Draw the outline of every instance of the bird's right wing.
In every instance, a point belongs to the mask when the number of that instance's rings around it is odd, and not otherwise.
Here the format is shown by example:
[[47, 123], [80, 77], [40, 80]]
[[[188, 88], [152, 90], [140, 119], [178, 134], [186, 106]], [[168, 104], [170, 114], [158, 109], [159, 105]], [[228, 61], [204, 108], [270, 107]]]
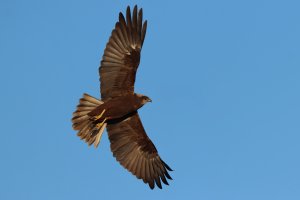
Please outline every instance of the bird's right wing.
[[112, 32], [108, 42], [106, 46], [99, 70], [101, 86], [101, 98], [104, 100], [115, 96], [119, 96], [134, 92], [134, 87], [136, 72], [140, 62], [140, 55], [143, 44], [145, 38], [147, 25], [147, 21], [143, 22], [143, 12], [141, 8], [138, 12], [135, 5], [132, 16], [131, 15], [130, 7], [128, 5], [126, 15], [126, 20], [122, 13], [119, 14], [119, 21], [116, 23], [115, 28]]
[[144, 129], [138, 114], [137, 112], [129, 116], [125, 117], [113, 123], [107, 125], [107, 130], [110, 142], [111, 142], [111, 149], [118, 162], [129, 171], [138, 178], [143, 180], [145, 184], [147, 182], [152, 190], [155, 186], [155, 182], [159, 188], [162, 188], [161, 181], [168, 185], [166, 178], [172, 179], [168, 173], [168, 170], [173, 171], [160, 157], [154, 145], [147, 135]]

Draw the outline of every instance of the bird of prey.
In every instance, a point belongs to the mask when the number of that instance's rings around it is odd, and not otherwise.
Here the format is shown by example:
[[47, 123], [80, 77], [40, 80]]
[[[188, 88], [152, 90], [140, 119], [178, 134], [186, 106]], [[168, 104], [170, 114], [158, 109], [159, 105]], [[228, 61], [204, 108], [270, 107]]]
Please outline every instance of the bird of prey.
[[80, 100], [72, 119], [73, 129], [78, 131], [77, 135], [89, 145], [98, 146], [105, 127], [106, 128], [111, 145], [110, 145], [113, 155], [120, 164], [138, 178], [143, 180], [152, 189], [157, 185], [161, 190], [162, 186], [161, 181], [168, 186], [167, 179], [172, 179], [167, 171], [173, 171], [160, 157], [155, 146], [146, 134], [137, 110], [147, 103], [152, 101], [149, 97], [134, 92], [134, 86], [137, 69], [139, 65], [141, 52], [146, 33], [147, 25], [147, 21], [143, 21], [143, 9], [138, 9], [135, 5], [132, 14], [128, 5], [126, 12], [126, 18], [120, 11], [119, 16], [119, 20], [115, 25], [105, 49], [99, 69], [100, 80], [101, 100], [95, 98], [85, 93]]

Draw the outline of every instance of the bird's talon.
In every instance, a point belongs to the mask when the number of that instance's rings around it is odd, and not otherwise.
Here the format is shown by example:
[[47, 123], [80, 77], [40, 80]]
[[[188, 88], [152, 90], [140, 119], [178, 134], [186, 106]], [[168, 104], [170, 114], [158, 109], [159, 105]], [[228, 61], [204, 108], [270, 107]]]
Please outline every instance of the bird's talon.
[[98, 129], [100, 129], [106, 121], [107, 119], [106, 117], [102, 122], [97, 124], [96, 127]]
[[94, 117], [94, 120], [97, 120], [101, 118], [105, 112], [107, 110], [104, 109], [100, 115]]

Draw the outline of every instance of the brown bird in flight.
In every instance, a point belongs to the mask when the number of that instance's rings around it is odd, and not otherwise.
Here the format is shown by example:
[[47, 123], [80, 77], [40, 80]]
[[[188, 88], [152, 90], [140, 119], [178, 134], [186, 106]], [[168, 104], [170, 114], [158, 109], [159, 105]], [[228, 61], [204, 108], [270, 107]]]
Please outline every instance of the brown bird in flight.
[[123, 14], [119, 12], [119, 21], [117, 22], [106, 46], [99, 70], [101, 89], [101, 100], [95, 98], [87, 94], [83, 95], [72, 118], [73, 129], [78, 131], [77, 135], [89, 145], [93, 144], [97, 148], [105, 128], [107, 128], [107, 131], [111, 145], [110, 146], [114, 156], [119, 163], [139, 179], [141, 179], [153, 189], [156, 185], [160, 188], [162, 188], [161, 180], [164, 184], [168, 185], [167, 179], [172, 179], [167, 171], [173, 171], [159, 156], [156, 148], [147, 135], [141, 121], [137, 110], [147, 103], [152, 101], [149, 97], [134, 92], [134, 87], [136, 72], [140, 62], [140, 55], [146, 33], [147, 21], [143, 21], [143, 9], [138, 10], [136, 6], [134, 7], [132, 17], [129, 5], [126, 12], [126, 21]]

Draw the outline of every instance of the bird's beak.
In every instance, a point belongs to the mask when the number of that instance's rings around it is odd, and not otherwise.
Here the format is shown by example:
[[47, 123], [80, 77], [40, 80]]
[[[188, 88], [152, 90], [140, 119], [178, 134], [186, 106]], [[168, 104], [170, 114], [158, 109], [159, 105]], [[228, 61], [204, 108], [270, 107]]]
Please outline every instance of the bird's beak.
[[148, 102], [152, 102], [152, 101], [149, 97]]

